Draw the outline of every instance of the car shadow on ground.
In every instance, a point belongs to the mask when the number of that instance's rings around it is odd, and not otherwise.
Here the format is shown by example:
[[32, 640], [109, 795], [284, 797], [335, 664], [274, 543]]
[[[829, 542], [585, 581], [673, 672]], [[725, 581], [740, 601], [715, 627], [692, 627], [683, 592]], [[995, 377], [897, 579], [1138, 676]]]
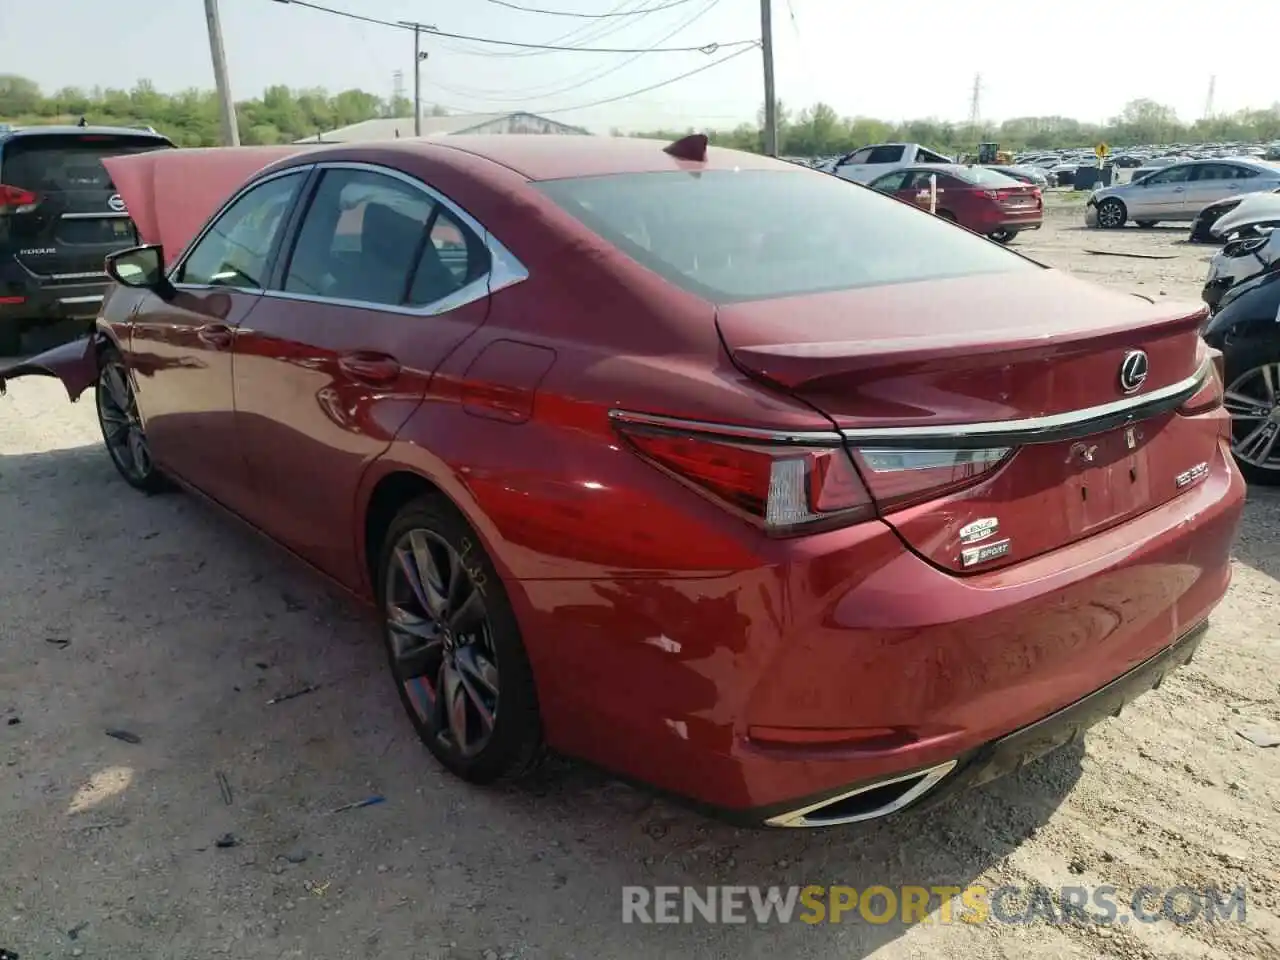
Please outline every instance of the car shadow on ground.
[[[1271, 487], [1254, 484], [1249, 487], [1244, 520], [1232, 553], [1236, 559], [1280, 582], [1280, 552], [1276, 548], [1276, 531], [1280, 529], [1280, 486]], [[1262, 536], [1255, 535], [1254, 531], [1264, 531]]]
[[[241, 958], [275, 957], [285, 945], [308, 956], [479, 957], [487, 948], [520, 956], [747, 958], [864, 956], [910, 932], [898, 909], [886, 919], [884, 897], [873, 901], [875, 923], [850, 912], [841, 923], [623, 925], [623, 887], [736, 885], [886, 887], [964, 887], [999, 866], [1052, 816], [1081, 775], [1083, 748], [1074, 743], [1008, 777], [928, 810], [861, 826], [815, 831], [736, 829], [571, 760], [553, 759], [531, 780], [514, 786], [478, 789], [443, 773], [413, 734], [392, 690], [374, 627], [365, 612], [268, 543], [189, 494], [143, 497], [117, 478], [100, 445], [0, 458], [0, 499], [23, 513], [22, 540], [0, 553], [0, 579], [20, 602], [10, 642], [0, 645], [0, 675], [15, 678], [27, 747], [13, 752], [11, 769], [26, 786], [0, 798], [7, 872], [0, 898], [57, 880], [59, 911], [47, 925], [91, 922], [89, 942], [151, 956], [159, 948], [196, 956], [207, 943], [230, 941]], [[91, 770], [128, 763], [130, 785], [94, 808], [89, 831], [66, 806]], [[139, 735], [137, 746], [103, 738], [101, 731], [118, 725]], [[335, 814], [336, 808], [374, 794], [381, 804]], [[218, 850], [213, 840], [233, 836], [235, 847]], [[6, 946], [22, 950], [21, 926]], [[302, 697], [268, 702], [311, 687]], [[50, 861], [44, 850], [69, 851]]]

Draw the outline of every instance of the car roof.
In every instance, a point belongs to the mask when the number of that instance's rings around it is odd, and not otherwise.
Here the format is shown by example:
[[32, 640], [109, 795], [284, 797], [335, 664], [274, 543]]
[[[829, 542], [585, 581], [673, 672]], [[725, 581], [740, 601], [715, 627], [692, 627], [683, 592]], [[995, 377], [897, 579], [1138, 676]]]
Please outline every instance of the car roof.
[[151, 129], [145, 128], [97, 125], [80, 126], [76, 125], [42, 125], [29, 127], [20, 127], [9, 130], [0, 130], [0, 142], [12, 139], [46, 135], [115, 136], [125, 135], [157, 139], [169, 142], [168, 138]]
[[394, 146], [433, 152], [442, 147], [478, 156], [506, 167], [531, 180], [548, 180], [630, 173], [707, 170], [769, 169], [796, 172], [796, 164], [755, 154], [708, 146], [705, 161], [680, 160], [663, 151], [671, 142], [642, 138], [563, 135], [493, 134], [489, 135], [455, 135], [438, 139], [416, 141], [408, 139], [359, 144], [367, 148]]

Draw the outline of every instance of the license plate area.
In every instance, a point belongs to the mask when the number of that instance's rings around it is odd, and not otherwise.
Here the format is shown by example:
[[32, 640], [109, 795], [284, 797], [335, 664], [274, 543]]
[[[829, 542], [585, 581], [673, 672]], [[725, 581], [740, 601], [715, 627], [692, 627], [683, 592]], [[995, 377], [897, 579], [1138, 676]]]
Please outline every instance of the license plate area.
[[1066, 510], [1071, 531], [1080, 536], [1109, 526], [1148, 507], [1153, 501], [1148, 453], [1142, 424], [1137, 424], [1073, 442], [1067, 449]]

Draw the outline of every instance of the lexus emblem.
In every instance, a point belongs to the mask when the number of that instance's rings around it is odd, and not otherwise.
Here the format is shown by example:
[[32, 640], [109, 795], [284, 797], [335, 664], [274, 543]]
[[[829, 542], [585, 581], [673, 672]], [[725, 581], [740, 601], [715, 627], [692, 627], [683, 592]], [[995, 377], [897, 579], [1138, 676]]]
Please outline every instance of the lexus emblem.
[[1120, 385], [1123, 392], [1129, 394], [1136, 392], [1142, 387], [1148, 375], [1148, 356], [1143, 350], [1132, 350], [1125, 354], [1120, 367]]
[[126, 204], [120, 196], [119, 194], [114, 194], [109, 197], [107, 202], [110, 209], [116, 212], [124, 212], [126, 209]]

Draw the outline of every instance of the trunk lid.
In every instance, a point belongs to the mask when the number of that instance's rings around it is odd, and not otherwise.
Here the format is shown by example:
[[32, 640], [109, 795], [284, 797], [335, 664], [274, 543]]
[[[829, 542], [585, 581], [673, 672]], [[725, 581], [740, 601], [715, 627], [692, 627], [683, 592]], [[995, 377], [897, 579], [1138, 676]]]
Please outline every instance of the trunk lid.
[[[847, 445], [885, 519], [921, 554], [946, 569], [977, 572], [1037, 555], [1112, 526], [1180, 494], [1177, 476], [1213, 460], [1219, 427], [1215, 419], [1184, 417], [1173, 411], [1191, 394], [1206, 357], [1197, 331], [1205, 308], [1151, 303], [1073, 280], [1053, 270], [863, 288], [813, 296], [723, 305], [717, 318], [726, 347], [741, 369], [811, 403], [844, 431]], [[1145, 356], [1145, 378], [1122, 385], [1122, 365], [1140, 354]]]
[[37, 131], [7, 139], [0, 155], [0, 183], [35, 193], [37, 201], [29, 211], [8, 215], [8, 229], [18, 263], [32, 273], [54, 281], [74, 282], [101, 276], [103, 260], [108, 253], [135, 245], [138, 237], [125, 205], [102, 161], [107, 157], [171, 148], [169, 141], [151, 133], [48, 133]]

